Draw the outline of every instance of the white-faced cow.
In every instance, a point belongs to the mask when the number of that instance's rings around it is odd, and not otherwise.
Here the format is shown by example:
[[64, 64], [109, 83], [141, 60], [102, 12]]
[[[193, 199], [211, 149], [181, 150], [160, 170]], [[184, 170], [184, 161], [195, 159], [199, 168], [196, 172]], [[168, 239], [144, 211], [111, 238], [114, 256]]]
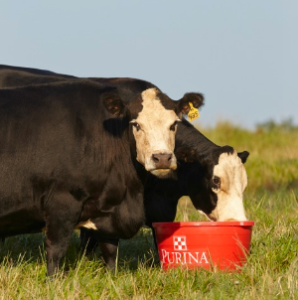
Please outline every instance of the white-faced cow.
[[191, 100], [187, 95], [180, 101], [173, 101], [155, 87], [141, 88], [139, 92], [103, 85], [87, 80], [72, 81], [15, 88], [0, 89], [0, 166], [0, 237], [46, 230], [47, 275], [54, 274], [67, 249], [73, 230], [77, 227], [84, 227], [99, 230], [106, 238], [131, 238], [144, 223], [143, 191], [144, 187], [143, 180], [148, 172], [163, 177], [176, 169], [176, 160], [174, 152], [176, 128], [181, 106], [187, 105], [194, 98], [200, 101], [200, 94], [191, 94]]
[[[245, 169], [243, 165], [247, 158], [249, 152], [236, 153], [232, 147], [220, 147], [211, 142], [184, 119], [178, 126], [176, 138], [176, 152], [179, 159], [177, 172], [175, 178], [159, 180], [154, 176], [149, 176], [145, 186], [145, 198], [144, 202], [146, 218], [146, 224], [151, 227], [153, 222], [174, 221], [178, 201], [181, 196], [188, 195], [197, 209], [213, 220], [223, 221], [228, 220], [246, 220], [242, 200], [242, 195], [247, 182]], [[24, 84], [24, 81], [28, 82], [35, 83], [47, 82], [47, 80], [52, 80], [55, 74], [55, 81], [65, 80], [64, 75], [52, 73], [50, 79], [44, 73], [41, 79], [38, 73], [31, 69], [4, 66], [0, 66], [0, 82], [6, 86]], [[114, 267], [118, 238], [109, 237], [100, 231], [86, 230], [81, 230], [82, 245], [86, 245], [89, 238], [88, 251], [92, 249], [98, 241], [105, 261], [109, 266]], [[123, 78], [93, 78], [92, 80], [106, 84], [116, 85], [134, 92], [138, 91], [137, 87], [148, 88], [154, 86], [147, 82], [135, 79]], [[180, 108], [185, 113], [188, 108], [186, 102], [180, 101]], [[189, 94], [189, 98], [193, 98], [193, 95]]]

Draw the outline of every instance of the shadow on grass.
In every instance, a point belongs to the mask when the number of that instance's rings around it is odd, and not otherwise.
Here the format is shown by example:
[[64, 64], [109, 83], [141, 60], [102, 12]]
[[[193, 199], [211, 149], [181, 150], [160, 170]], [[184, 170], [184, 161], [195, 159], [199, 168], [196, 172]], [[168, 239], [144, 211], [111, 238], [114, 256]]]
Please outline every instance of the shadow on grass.
[[[17, 264], [20, 256], [22, 256], [24, 261], [39, 264], [46, 264], [46, 255], [44, 247], [45, 238], [45, 234], [41, 233], [36, 234], [28, 234], [10, 237], [6, 238], [5, 241], [0, 243], [0, 262], [2, 265], [4, 261], [8, 261], [12, 264]], [[79, 247], [80, 243], [77, 233], [74, 233], [72, 237], [71, 242], [68, 249], [65, 257], [61, 263], [64, 267], [64, 270], [67, 271], [71, 268], [75, 268], [77, 262], [81, 259], [83, 252]]]
[[[137, 270], [140, 264], [146, 268], [159, 267], [159, 260], [157, 250], [156, 250], [152, 235], [151, 230], [147, 229], [141, 229], [137, 235], [131, 239], [127, 240], [120, 240], [118, 252], [118, 270], [126, 269], [131, 270]], [[46, 264], [46, 256], [44, 248], [45, 234], [41, 233], [37, 234], [30, 234], [22, 235], [6, 238], [4, 242], [0, 242], [0, 265], [9, 260], [10, 264], [17, 265], [19, 261], [19, 257], [22, 256], [24, 261], [31, 262], [37, 264]], [[100, 250], [99, 249], [87, 256], [84, 251], [80, 248], [80, 241], [78, 232], [74, 232], [68, 249], [65, 258], [61, 261], [62, 271], [67, 272], [71, 269], [75, 269], [82, 259], [84, 259], [98, 263], [99, 269], [103, 267]]]

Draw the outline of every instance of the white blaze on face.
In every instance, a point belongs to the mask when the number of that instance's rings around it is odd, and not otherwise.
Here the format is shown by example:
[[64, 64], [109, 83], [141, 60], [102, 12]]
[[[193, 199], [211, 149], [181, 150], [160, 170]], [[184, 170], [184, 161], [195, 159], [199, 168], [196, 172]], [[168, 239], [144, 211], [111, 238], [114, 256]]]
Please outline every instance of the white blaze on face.
[[216, 207], [208, 217], [213, 220], [220, 221], [230, 221], [234, 220], [239, 221], [243, 221], [247, 220], [245, 214], [243, 203], [243, 194], [244, 190], [247, 185], [247, 176], [245, 168], [241, 160], [238, 156], [236, 152], [232, 154], [224, 153], [220, 155], [218, 164], [214, 166], [213, 176], [220, 178], [220, 188], [212, 190], [217, 194], [217, 198], [218, 198]]
[[[147, 171], [149, 171], [158, 176], [166, 175], [171, 169], [173, 170], [177, 168], [176, 159], [174, 155], [176, 128], [175, 122], [179, 121], [179, 118], [173, 110], [169, 110], [164, 107], [158, 97], [158, 91], [153, 87], [142, 92], [142, 109], [135, 120], [132, 120], [131, 123], [134, 124], [133, 129], [133, 133], [136, 141], [137, 159], [140, 163], [144, 165]], [[153, 154], [167, 154], [172, 156], [171, 162], [168, 168], [159, 169], [152, 158]]]

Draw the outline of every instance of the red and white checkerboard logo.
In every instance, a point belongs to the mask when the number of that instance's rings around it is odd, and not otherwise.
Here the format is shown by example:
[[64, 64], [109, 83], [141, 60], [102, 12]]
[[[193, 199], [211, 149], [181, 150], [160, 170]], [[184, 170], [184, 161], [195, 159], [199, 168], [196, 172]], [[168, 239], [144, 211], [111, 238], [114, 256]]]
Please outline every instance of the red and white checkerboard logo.
[[186, 237], [187, 236], [173, 236], [173, 238], [174, 250], [183, 251], [187, 250]]

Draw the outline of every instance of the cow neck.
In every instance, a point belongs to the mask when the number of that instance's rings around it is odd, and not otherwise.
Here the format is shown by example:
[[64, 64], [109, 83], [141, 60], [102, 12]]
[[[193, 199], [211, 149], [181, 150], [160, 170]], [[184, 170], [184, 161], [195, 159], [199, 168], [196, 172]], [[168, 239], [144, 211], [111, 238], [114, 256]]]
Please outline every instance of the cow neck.
[[183, 147], [192, 149], [196, 152], [199, 157], [204, 158], [208, 156], [213, 150], [218, 149], [221, 147], [215, 144], [206, 137], [198, 130], [191, 124], [183, 118], [182, 121], [178, 125], [177, 133], [176, 138], [176, 148], [183, 148]]

